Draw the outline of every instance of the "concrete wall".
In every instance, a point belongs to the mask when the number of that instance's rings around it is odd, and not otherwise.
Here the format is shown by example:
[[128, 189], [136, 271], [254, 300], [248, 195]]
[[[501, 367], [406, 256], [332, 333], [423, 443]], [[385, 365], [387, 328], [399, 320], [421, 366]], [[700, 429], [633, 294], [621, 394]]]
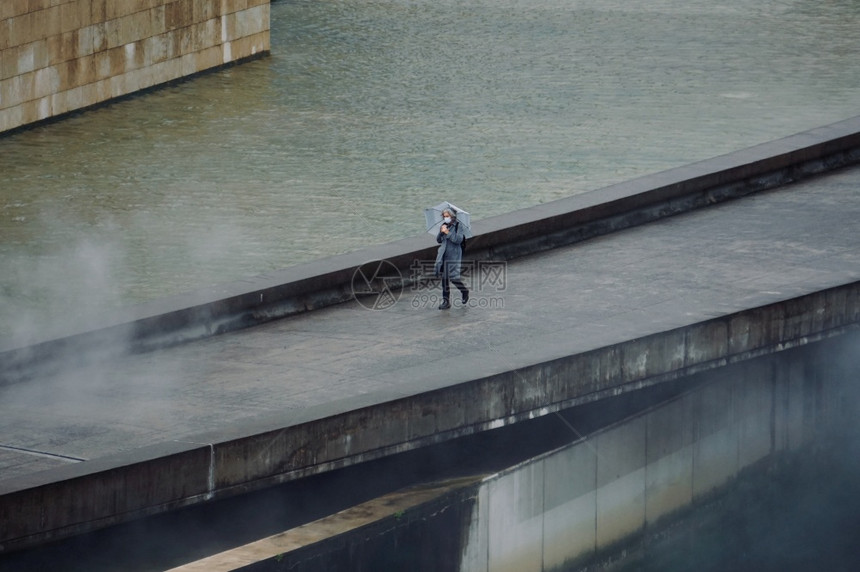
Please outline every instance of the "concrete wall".
[[417, 572], [536, 572], [570, 570], [600, 550], [622, 551], [636, 535], [709, 497], [748, 470], [765, 470], [782, 454], [824, 445], [831, 432], [856, 423], [858, 409], [856, 381], [860, 368], [855, 352], [860, 334], [839, 338], [699, 374], [683, 385], [695, 388], [582, 439], [483, 479], [470, 478], [406, 489], [285, 532], [180, 566], [174, 572], [235, 571], [405, 570]]
[[[844, 392], [845, 379], [828, 378], [825, 353], [801, 352], [758, 360], [710, 374], [711, 380], [707, 385], [572, 445], [513, 468], [484, 482], [478, 493], [461, 568], [464, 572], [534, 572], [568, 569], [577, 560], [610, 547], [699, 500], [704, 499], [739, 475], [743, 470], [761, 463], [783, 451], [794, 450], [827, 433]], [[849, 418], [857, 416], [855, 404]]]
[[0, 133], [5, 131], [60, 115], [222, 65], [269, 51], [269, 0], [3, 0], [0, 4]]
[[[197, 435], [185, 442], [174, 442], [0, 482], [0, 547], [13, 550], [104, 526], [269, 486], [309, 475], [544, 415], [587, 402], [682, 378], [859, 331], [860, 325], [860, 282], [835, 288], [534, 365], [463, 383], [380, 402], [372, 395], [252, 420], [228, 435], [217, 431]], [[615, 475], [635, 479], [647, 452], [633, 450], [617, 457], [622, 467], [597, 472], [601, 483]], [[613, 483], [626, 504], [639, 501], [633, 484]], [[755, 458], [763, 445], [752, 439], [742, 455]], [[609, 530], [627, 531], [632, 525], [619, 516]], [[794, 442], [791, 432], [774, 436], [780, 442]], [[710, 486], [698, 479], [697, 490]], [[71, 502], [86, 496], [93, 502]], [[513, 490], [522, 491], [525, 485], [513, 485]], [[523, 529], [523, 538], [535, 532]]]

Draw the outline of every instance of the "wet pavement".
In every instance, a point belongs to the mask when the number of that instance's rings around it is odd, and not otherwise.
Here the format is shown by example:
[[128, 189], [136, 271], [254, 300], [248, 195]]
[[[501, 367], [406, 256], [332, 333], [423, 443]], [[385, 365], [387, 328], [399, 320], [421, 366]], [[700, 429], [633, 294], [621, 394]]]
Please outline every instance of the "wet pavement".
[[316, 417], [401, 397], [628, 340], [854, 281], [860, 280], [860, 168], [850, 168], [792, 185], [509, 262], [466, 262], [472, 294], [469, 304], [439, 311], [439, 288], [408, 287], [388, 309], [368, 309], [368, 300], [355, 301], [153, 353], [135, 355], [64, 371], [59, 376], [0, 386], [0, 480], [165, 442], [194, 439], [194, 434], [217, 431], [228, 436], [248, 422], [292, 410]]

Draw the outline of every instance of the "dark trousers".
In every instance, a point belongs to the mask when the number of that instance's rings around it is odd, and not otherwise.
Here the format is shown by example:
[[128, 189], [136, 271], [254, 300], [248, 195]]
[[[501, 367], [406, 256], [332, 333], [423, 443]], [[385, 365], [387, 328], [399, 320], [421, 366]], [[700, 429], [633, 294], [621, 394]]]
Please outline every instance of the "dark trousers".
[[468, 292], [468, 290], [464, 283], [458, 278], [450, 279], [444, 273], [441, 279], [442, 287], [442, 296], [444, 300], [450, 300], [450, 289], [449, 282], [454, 284], [460, 292], [464, 294]]

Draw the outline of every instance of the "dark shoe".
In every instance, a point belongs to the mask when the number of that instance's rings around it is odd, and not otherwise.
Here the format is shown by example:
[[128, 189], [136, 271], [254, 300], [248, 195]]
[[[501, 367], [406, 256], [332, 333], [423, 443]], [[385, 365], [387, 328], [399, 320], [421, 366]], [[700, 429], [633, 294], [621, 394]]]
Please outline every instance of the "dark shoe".
[[439, 310], [443, 310], [450, 309], [450, 304], [449, 300], [445, 299], [443, 301], [438, 308]]
[[469, 299], [469, 291], [467, 290], [462, 293], [462, 303], [463, 305], [467, 304], [467, 303]]

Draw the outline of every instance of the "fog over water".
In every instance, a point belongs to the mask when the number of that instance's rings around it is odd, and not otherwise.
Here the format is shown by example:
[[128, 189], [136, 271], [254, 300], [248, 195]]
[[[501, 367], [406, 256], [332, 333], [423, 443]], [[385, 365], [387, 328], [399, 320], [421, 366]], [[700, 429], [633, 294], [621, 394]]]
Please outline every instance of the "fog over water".
[[22, 344], [110, 307], [166, 296], [422, 233], [422, 207], [447, 199], [471, 211], [476, 220], [700, 160], [856, 115], [860, 106], [860, 38], [856, 25], [860, 6], [856, 2], [742, 1], [411, 0], [367, 1], [278, 0], [272, 4], [272, 55], [0, 139], [0, 346]]

